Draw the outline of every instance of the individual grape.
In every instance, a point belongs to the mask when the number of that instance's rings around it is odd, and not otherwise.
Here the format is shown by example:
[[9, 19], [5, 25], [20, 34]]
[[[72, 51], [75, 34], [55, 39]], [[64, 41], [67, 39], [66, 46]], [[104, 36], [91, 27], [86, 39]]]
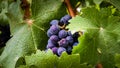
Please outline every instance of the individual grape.
[[71, 54], [72, 50], [72, 48], [73, 47], [69, 46], [67, 48], [67, 53], [70, 54]]
[[58, 25], [59, 21], [57, 20], [52, 20], [50, 23], [51, 27], [53, 25]]
[[49, 49], [50, 47], [50, 49], [56, 46], [51, 42], [48, 43], [46, 48]]
[[57, 44], [57, 43], [59, 40], [58, 36], [56, 35], [52, 35], [50, 38], [51, 42], [55, 44]]
[[66, 15], [64, 16], [65, 20], [68, 20], [66, 21], [70, 20], [72, 17], [70, 15]]
[[67, 36], [66, 39], [67, 40], [69, 44], [73, 44], [74, 40], [73, 40], [72, 36]]
[[62, 26], [66, 23], [63, 22], [64, 18], [61, 18], [60, 23], [59, 21], [58, 25]]
[[59, 38], [65, 38], [67, 36], [67, 32], [64, 30], [59, 31], [59, 35], [58, 33]]
[[58, 42], [58, 43], [60, 47], [67, 47], [68, 43], [68, 41], [64, 38], [62, 39]]
[[63, 52], [67, 50], [63, 47], [59, 47], [57, 51], [58, 55], [60, 56], [62, 53]]
[[55, 34], [53, 33], [52, 33], [50, 29], [47, 31], [47, 36], [49, 37]]
[[58, 34], [58, 33], [60, 29], [58, 25], [52, 25], [48, 31], [47, 32], [48, 37], [50, 37], [50, 36]]
[[71, 31], [69, 31], [67, 32], [68, 36], [72, 36], [72, 35]]
[[54, 34], [57, 34], [58, 33], [60, 29], [58, 25], [53, 25], [50, 27], [50, 31]]
[[60, 19], [60, 23], [58, 24], [63, 24], [68, 25], [69, 24], [68, 19], [69, 21], [72, 17], [70, 15], [66, 15]]
[[58, 48], [57, 47], [53, 47], [52, 50], [54, 54], [58, 54], [57, 53]]
[[74, 42], [73, 46], [79, 45], [78, 44], [78, 42]]
[[78, 37], [80, 36], [79, 32], [76, 32], [73, 34], [74, 42], [78, 42]]

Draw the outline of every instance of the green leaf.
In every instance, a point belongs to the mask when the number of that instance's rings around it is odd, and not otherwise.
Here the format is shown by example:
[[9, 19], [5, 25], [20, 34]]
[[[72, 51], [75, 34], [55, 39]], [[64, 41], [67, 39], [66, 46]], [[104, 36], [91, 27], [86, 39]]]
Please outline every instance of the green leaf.
[[23, 14], [25, 14], [20, 11], [22, 11], [20, 7], [20, 5], [21, 1], [19, 0], [16, 1], [11, 3], [10, 4], [8, 10], [8, 11], [7, 15], [9, 20], [10, 28], [11, 35], [13, 35], [17, 32], [19, 32], [17, 31], [23, 27], [21, 26], [26, 24], [22, 22], [24, 22], [23, 19]]
[[19, 58], [25, 55], [28, 55], [34, 52], [35, 52], [35, 48], [36, 50], [34, 42], [32, 35], [31, 29], [30, 28], [28, 29], [29, 26], [27, 25], [23, 25], [21, 29], [19, 30], [18, 31], [7, 43], [6, 45], [7, 45], [4, 49], [4, 50], [1, 56], [0, 57], [0, 64], [1, 64], [3, 68], [14, 68], [16, 63]]
[[58, 57], [58, 63], [56, 68], [81, 68], [80, 65], [80, 58], [79, 54], [67, 55], [69, 54], [63, 53], [59, 59]]
[[24, 20], [23, 19], [24, 14], [24, 10], [22, 10], [20, 6], [21, 2], [22, 1], [18, 0], [16, 1], [10, 2], [7, 15], [9, 19], [10, 24], [11, 34], [12, 38], [8, 41], [4, 50], [1, 56], [0, 57], [0, 65], [4, 68], [14, 68], [15, 66], [15, 65], [20, 57], [25, 57], [23, 56], [30, 55], [32, 53], [34, 53], [36, 51], [37, 47], [41, 49], [45, 49], [47, 42], [48, 38], [47, 40], [46, 32], [49, 26], [49, 22], [53, 19], [58, 19], [63, 16], [66, 12], [65, 8], [62, 1], [60, 0], [55, 0], [57, 1], [51, 0], [46, 0], [48, 1], [40, 0], [32, 0], [31, 9], [32, 13], [30, 14], [32, 14], [31, 19], [27, 20], [28, 21]]
[[79, 67], [84, 68], [95, 68], [93, 66], [86, 63], [84, 63], [79, 65], [81, 66]]
[[52, 51], [47, 51], [47, 53], [44, 52], [46, 51], [39, 51], [39, 50], [35, 53], [37, 54], [32, 54], [31, 56], [27, 56], [25, 57], [26, 65], [30, 67], [31, 66], [35, 66], [37, 68], [54, 68], [55, 65], [57, 60], [57, 56], [53, 55]]
[[94, 2], [95, 3], [99, 5], [103, 0], [93, 0]]
[[120, 54], [116, 54], [115, 57], [116, 66], [119, 68], [120, 68]]
[[[39, 50], [35, 53], [37, 54], [32, 54], [31, 56], [27, 56], [25, 57], [26, 65], [21, 65], [24, 66], [29, 66], [27, 67], [35, 66], [32, 68], [36, 67], [37, 68], [55, 68], [53, 67], [58, 68], [81, 68], [80, 65], [80, 58], [79, 54], [68, 55], [68, 54], [64, 52], [60, 57], [57, 57], [57, 56], [53, 54], [51, 50], [46, 51], [48, 52], [43, 51], [39, 51]], [[82, 65], [85, 66], [87, 67], [87, 65]], [[84, 68], [83, 66], [82, 68]]]
[[120, 0], [104, 0], [111, 3], [116, 7], [116, 8], [120, 10]]
[[84, 10], [83, 8], [82, 14], [81, 16], [77, 16], [71, 20], [70, 19], [71, 24], [68, 27], [71, 29], [69, 30], [75, 31], [82, 30], [84, 31], [84, 35], [79, 38], [79, 42], [81, 42], [77, 45], [79, 46], [74, 47], [73, 52], [74, 53], [79, 53], [80, 55], [81, 61], [79, 62], [84, 63], [92, 64], [94, 66], [99, 63], [101, 63], [102, 64], [104, 68], [114, 68], [115, 65], [114, 58], [115, 53], [120, 53], [120, 30], [119, 32], [120, 26], [120, 21], [119, 23], [120, 18], [116, 16], [113, 16], [111, 10], [108, 8], [104, 8], [99, 11], [97, 9], [93, 8], [85, 8]]
[[6, 15], [7, 12], [8, 4], [6, 0], [2, 1], [0, 1], [0, 25], [7, 25], [8, 23], [8, 19]]
[[28, 66], [22, 65], [18, 67], [16, 68], [31, 68]]

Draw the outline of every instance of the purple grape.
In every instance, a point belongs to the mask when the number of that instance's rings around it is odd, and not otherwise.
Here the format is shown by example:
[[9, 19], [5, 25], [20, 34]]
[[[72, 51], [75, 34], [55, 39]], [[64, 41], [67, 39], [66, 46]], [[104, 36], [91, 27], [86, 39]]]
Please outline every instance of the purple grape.
[[60, 23], [59, 21], [58, 25], [62, 26], [66, 23], [62, 22], [64, 21], [64, 18], [61, 18]]
[[70, 15], [66, 15], [60, 19], [60, 24], [64, 24], [67, 25], [69, 24], [68, 19], [69, 21], [72, 17]]
[[58, 33], [59, 38], [65, 38], [67, 36], [67, 32], [64, 30], [59, 31], [59, 35]]
[[60, 47], [67, 47], [68, 43], [68, 41], [64, 38], [62, 39], [58, 42], [58, 43]]
[[54, 54], [58, 54], [57, 53], [58, 48], [57, 47], [53, 47], [52, 50]]
[[57, 20], [52, 20], [50, 23], [51, 27], [53, 25], [58, 25], [59, 21]]
[[70, 54], [71, 54], [72, 50], [72, 48], [73, 47], [69, 46], [67, 48], [67, 53]]
[[51, 42], [48, 43], [46, 48], [49, 49], [49, 48], [51, 49], [56, 46]]
[[78, 42], [74, 42], [73, 46], [77, 46], [78, 44]]
[[58, 25], [52, 25], [48, 31], [47, 32], [47, 36], [50, 37], [50, 36], [58, 34], [58, 33], [60, 29]]
[[78, 37], [80, 36], [79, 32], [75, 32], [73, 35], [74, 42], [78, 42]]
[[69, 44], [73, 44], [74, 40], [73, 40], [72, 36], [67, 36], [66, 39], [67, 40]]
[[71, 31], [69, 31], [67, 32], [68, 36], [72, 36], [72, 35]]
[[64, 16], [65, 20], [68, 20], [66, 21], [70, 20], [72, 17], [70, 15], [66, 15]]
[[57, 51], [58, 55], [60, 56], [62, 53], [63, 52], [67, 50], [63, 47], [59, 47]]
[[51, 32], [50, 29], [47, 31], [47, 36], [49, 37], [55, 34]]
[[57, 43], [59, 40], [58, 36], [56, 35], [52, 35], [50, 38], [50, 39], [53, 44], [57, 44]]

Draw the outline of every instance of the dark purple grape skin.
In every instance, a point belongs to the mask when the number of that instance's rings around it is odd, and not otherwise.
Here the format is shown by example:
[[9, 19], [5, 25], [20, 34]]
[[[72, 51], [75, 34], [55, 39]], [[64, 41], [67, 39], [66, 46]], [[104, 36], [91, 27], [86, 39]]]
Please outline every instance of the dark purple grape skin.
[[63, 47], [59, 47], [57, 51], [57, 54], [60, 56], [62, 53], [63, 52], [67, 50]]
[[50, 29], [47, 31], [47, 36], [49, 37], [55, 34], [51, 32]]
[[58, 34], [58, 33], [60, 29], [58, 25], [52, 25], [48, 31], [47, 32], [47, 36], [50, 37], [50, 36]]
[[59, 32], [60, 28], [58, 25], [53, 25], [50, 27], [50, 31], [54, 34], [57, 34]]
[[58, 34], [59, 38], [65, 38], [67, 36], [67, 32], [64, 30], [60, 30]]
[[67, 48], [67, 53], [70, 54], [71, 54], [72, 50], [72, 48], [73, 47], [69, 46]]
[[70, 15], [66, 15], [60, 19], [60, 23], [58, 24], [63, 24], [68, 25], [69, 24], [68, 19], [69, 21], [72, 17]]
[[58, 47], [57, 49], [57, 47], [53, 47], [52, 50], [53, 53], [56, 54], [57, 54]]
[[67, 32], [68, 36], [72, 36], [72, 35], [71, 31], [69, 31]]
[[64, 16], [65, 20], [70, 20], [72, 17], [70, 15], [66, 15]]
[[52, 20], [50, 23], [51, 27], [53, 25], [58, 25], [59, 21], [57, 20]]
[[76, 32], [73, 34], [74, 42], [78, 42], [78, 37], [80, 36], [79, 32]]
[[74, 42], [73, 45], [73, 46], [77, 46], [78, 44], [78, 42]]
[[46, 48], [49, 49], [49, 48], [51, 49], [56, 46], [51, 42], [48, 43]]
[[68, 43], [68, 41], [64, 38], [62, 39], [58, 42], [58, 43], [60, 47], [67, 47]]
[[56, 35], [52, 35], [50, 38], [50, 39], [53, 44], [57, 44], [57, 43], [59, 40], [58, 36]]
[[66, 39], [68, 42], [68, 43], [72, 45], [74, 41], [72, 37], [73, 36], [67, 36]]

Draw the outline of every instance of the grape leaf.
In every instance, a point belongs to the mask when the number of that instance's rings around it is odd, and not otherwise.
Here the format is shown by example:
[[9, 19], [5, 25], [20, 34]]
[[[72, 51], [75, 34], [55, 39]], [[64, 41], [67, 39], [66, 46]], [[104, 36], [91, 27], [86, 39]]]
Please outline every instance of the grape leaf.
[[7, 25], [8, 23], [8, 19], [6, 15], [7, 11], [8, 4], [7, 1], [0, 1], [0, 25]]
[[28, 66], [22, 65], [18, 67], [16, 68], [31, 68]]
[[120, 10], [120, 0], [104, 0], [111, 3], [116, 7], [116, 8]]
[[6, 45], [7, 45], [4, 49], [4, 50], [1, 56], [0, 57], [0, 64], [1, 64], [3, 68], [10, 68], [8, 67], [13, 68], [14, 68], [14, 67], [16, 63], [19, 58], [19, 57], [23, 56], [27, 54], [32, 54], [30, 53], [35, 52], [35, 47], [33, 39], [33, 37], [28, 37], [31, 36], [32, 36], [32, 34], [30, 30], [30, 28], [29, 30], [27, 25], [24, 25], [12, 38], [8, 41]]
[[39, 51], [39, 50], [35, 53], [37, 54], [32, 54], [31, 56], [27, 56], [25, 57], [26, 65], [29, 66], [34, 66], [38, 68], [54, 68], [54, 67], [56, 63], [55, 63], [57, 60], [57, 56], [53, 55], [52, 51], [47, 51], [47, 53], [44, 52], [46, 51]]
[[113, 16], [111, 10], [108, 8], [104, 8], [99, 11], [93, 7], [90, 8], [86, 8], [82, 10], [82, 15], [78, 16], [77, 16], [71, 20], [70, 19], [71, 24], [67, 27], [71, 30], [74, 31], [82, 30], [84, 31], [84, 35], [80, 38], [79, 37], [79, 42], [81, 42], [77, 45], [79, 46], [74, 47], [73, 52], [74, 53], [79, 53], [80, 55], [81, 61], [79, 62], [84, 63], [92, 64], [94, 66], [99, 63], [101, 63], [102, 64], [104, 68], [114, 68], [115, 65], [114, 58], [115, 53], [120, 53], [120, 30], [119, 32], [120, 26], [120, 21], [119, 23], [120, 18], [116, 16]]
[[99, 5], [103, 0], [93, 0], [94, 2], [95, 3]]
[[120, 54], [116, 54], [115, 57], [116, 66], [119, 68], [120, 68]]
[[63, 53], [62, 54], [60, 58], [58, 58], [58, 63], [56, 68], [81, 68], [80, 65], [80, 60], [79, 56], [80, 58], [79, 54], [67, 55], [69, 54]]
[[46, 51], [48, 52], [43, 51], [39, 51], [39, 50], [35, 53], [37, 54], [32, 54], [31, 56], [27, 56], [25, 57], [26, 65], [23, 66], [28, 66], [29, 67], [33, 66], [37, 68], [81, 68], [80, 65], [80, 59], [79, 56], [80, 58], [79, 54], [68, 55], [68, 54], [64, 52], [65, 53], [61, 53], [63, 54], [59, 57], [57, 57], [57, 56], [53, 54], [51, 50]]
[[43, 48], [44, 50], [47, 43], [46, 29], [47, 30], [49, 26], [50, 25], [48, 25], [51, 20], [54, 19], [58, 19], [63, 16], [66, 12], [65, 8], [62, 1], [60, 0], [55, 0], [57, 1], [51, 0], [44, 1], [42, 0], [32, 0], [31, 5], [31, 9], [32, 13], [30, 14], [32, 14], [31, 19], [27, 20], [28, 21], [24, 20], [23, 21], [24, 11], [25, 10], [22, 10], [20, 5], [21, 3], [21, 1], [19, 0], [11, 2], [10, 3], [8, 8], [8, 12], [7, 15], [9, 19], [11, 31], [11, 34], [12, 38], [8, 41], [4, 50], [0, 57], [0, 65], [4, 68], [14, 68], [17, 61], [20, 57], [24, 57], [26, 55], [30, 55], [30, 54], [35, 52], [38, 46], [42, 51]]

